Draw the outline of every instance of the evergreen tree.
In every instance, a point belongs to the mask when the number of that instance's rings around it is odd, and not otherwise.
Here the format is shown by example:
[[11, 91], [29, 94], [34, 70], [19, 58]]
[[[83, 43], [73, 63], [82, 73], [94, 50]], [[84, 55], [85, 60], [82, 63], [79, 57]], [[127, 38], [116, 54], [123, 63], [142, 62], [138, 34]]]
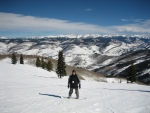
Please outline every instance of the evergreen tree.
[[12, 56], [11, 60], [12, 58], [12, 64], [16, 64], [17, 63], [17, 59], [15, 53], [13, 53]]
[[41, 66], [41, 62], [39, 58], [40, 57], [37, 57], [36, 62], [36, 67], [40, 67]]
[[44, 70], [46, 67], [46, 61], [45, 63], [43, 56], [41, 62], [41, 66]]
[[58, 62], [56, 72], [58, 75], [58, 77], [62, 78], [60, 77], [65, 76], [67, 75], [65, 68], [66, 68], [64, 60], [63, 53], [62, 51], [59, 51], [58, 58]]
[[21, 53], [20, 58], [20, 64], [24, 64], [23, 55]]
[[135, 66], [133, 64], [133, 62], [129, 68], [128, 74], [128, 78], [131, 82], [132, 83], [137, 81], [136, 78], [136, 73]]
[[49, 60], [46, 66], [46, 69], [49, 71], [53, 70], [53, 65], [51, 61], [52, 60]]

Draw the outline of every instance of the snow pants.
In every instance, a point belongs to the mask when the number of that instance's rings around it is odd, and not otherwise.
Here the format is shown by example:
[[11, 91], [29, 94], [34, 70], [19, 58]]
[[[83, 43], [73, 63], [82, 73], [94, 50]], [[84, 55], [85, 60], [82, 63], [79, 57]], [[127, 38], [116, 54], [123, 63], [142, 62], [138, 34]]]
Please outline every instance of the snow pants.
[[75, 93], [77, 98], [79, 98], [79, 92], [78, 88], [70, 88], [69, 95], [70, 98], [73, 92], [73, 89], [75, 89]]

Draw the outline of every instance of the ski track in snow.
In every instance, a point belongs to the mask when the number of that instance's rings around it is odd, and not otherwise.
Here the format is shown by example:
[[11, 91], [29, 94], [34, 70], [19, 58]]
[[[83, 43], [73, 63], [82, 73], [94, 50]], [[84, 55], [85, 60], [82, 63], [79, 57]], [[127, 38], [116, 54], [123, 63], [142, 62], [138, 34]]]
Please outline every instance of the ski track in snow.
[[[10, 59], [6, 59], [0, 62], [0, 73], [1, 71], [0, 78], [0, 112], [3, 113], [149, 113], [150, 109], [150, 86], [145, 86], [134, 84], [126, 84], [110, 83], [106, 83], [91, 81], [81, 81], [81, 88], [79, 91], [81, 100], [74, 99], [70, 99], [62, 98], [68, 96], [69, 89], [67, 88], [67, 84], [68, 76], [61, 79], [57, 78], [56, 72], [49, 72], [45, 70], [28, 65], [22, 65], [18, 64], [14, 65], [10, 64]], [[74, 90], [72, 97], [75, 97], [75, 92]], [[86, 98], [87, 99], [81, 99]]]

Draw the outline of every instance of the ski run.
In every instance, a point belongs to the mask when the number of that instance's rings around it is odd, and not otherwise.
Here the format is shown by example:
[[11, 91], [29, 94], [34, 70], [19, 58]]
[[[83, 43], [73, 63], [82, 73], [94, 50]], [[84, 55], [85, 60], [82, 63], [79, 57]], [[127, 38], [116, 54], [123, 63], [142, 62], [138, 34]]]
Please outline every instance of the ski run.
[[[0, 113], [150, 113], [150, 87], [148, 86], [134, 84], [130, 84], [122, 83], [124, 84], [115, 83], [111, 83], [81, 80], [81, 89], [79, 89], [80, 99], [68, 99], [67, 98], [69, 90], [67, 86], [68, 76], [61, 79], [58, 78], [55, 72], [49, 72], [40, 68], [25, 64], [26, 65], [17, 64], [15, 65], [11, 64], [11, 60], [9, 58], [0, 61]], [[75, 98], [75, 91], [71, 98]], [[71, 74], [72, 69], [69, 73]]]

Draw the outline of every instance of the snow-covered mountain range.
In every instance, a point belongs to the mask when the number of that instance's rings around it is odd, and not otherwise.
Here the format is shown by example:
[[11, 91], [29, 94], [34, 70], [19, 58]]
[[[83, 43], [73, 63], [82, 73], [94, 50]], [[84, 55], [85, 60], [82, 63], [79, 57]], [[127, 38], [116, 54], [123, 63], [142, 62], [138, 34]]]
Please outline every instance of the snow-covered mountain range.
[[130, 36], [122, 35], [124, 36], [114, 35], [116, 36], [108, 35], [100, 35], [96, 34], [82, 35], [75, 35], [71, 34], [73, 35], [66, 35], [54, 36], [35, 38], [27, 38], [7, 39], [3, 39], [5, 38], [0, 39], [0, 54], [10, 54], [13, 52], [15, 52], [19, 54], [34, 55], [38, 55], [55, 59], [57, 59], [58, 52], [63, 49], [65, 60], [68, 65], [85, 68], [102, 74], [106, 76], [115, 76], [126, 77], [127, 75], [127, 71], [132, 61], [136, 62], [133, 64], [136, 66], [137, 70], [137, 77], [140, 78], [140, 81], [150, 84], [150, 69], [149, 71], [150, 66], [150, 37], [137, 35]]

